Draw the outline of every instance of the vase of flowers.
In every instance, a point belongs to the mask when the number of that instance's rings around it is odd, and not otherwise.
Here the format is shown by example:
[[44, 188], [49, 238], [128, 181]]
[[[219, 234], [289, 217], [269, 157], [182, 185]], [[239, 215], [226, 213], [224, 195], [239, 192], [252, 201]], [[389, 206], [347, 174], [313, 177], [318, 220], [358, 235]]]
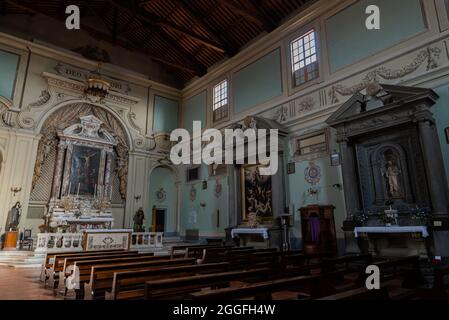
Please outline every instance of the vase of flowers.
[[430, 217], [431, 219], [430, 208], [424, 207], [423, 209], [417, 206], [411, 210], [411, 219], [414, 220], [420, 221], [421, 223], [425, 225], [429, 221]]
[[360, 226], [364, 224], [368, 219], [369, 218], [368, 216], [364, 211], [358, 210], [354, 214], [350, 215], [352, 216], [352, 220], [356, 226]]

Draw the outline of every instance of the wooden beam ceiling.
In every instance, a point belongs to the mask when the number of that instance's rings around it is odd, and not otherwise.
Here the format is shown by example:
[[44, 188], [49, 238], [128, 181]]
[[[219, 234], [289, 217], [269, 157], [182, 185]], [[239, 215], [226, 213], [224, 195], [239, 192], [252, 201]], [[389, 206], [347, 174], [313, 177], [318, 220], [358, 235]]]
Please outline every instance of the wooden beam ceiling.
[[[167, 59], [162, 58], [153, 54], [147, 50], [140, 46], [127, 39], [117, 36], [116, 43], [126, 49], [139, 52], [158, 62], [166, 65], [172, 67], [197, 75], [205, 74], [204, 68], [201, 69], [197, 67], [193, 66], [186, 65], [179, 62], [174, 62]], [[57, 16], [49, 15], [48, 13], [41, 10], [29, 2], [22, 0], [3, 0], [10, 4], [23, 9], [34, 14], [38, 14], [46, 16], [52, 18], [61, 22], [65, 22], [64, 16]], [[105, 33], [85, 24], [82, 24], [82, 29], [91, 34], [94, 38], [112, 43], [115, 42], [111, 35]]]
[[178, 81], [185, 83], [194, 77], [204, 75], [208, 68], [223, 60], [226, 56], [231, 57], [250, 41], [262, 33], [274, 30], [284, 18], [315, 0], [38, 0], [0, 0], [0, 14], [44, 15], [65, 24], [65, 7], [72, 4], [79, 6], [82, 13], [81, 28], [95, 38], [142, 54], [161, 64], [170, 67], [169, 72], [174, 74]]

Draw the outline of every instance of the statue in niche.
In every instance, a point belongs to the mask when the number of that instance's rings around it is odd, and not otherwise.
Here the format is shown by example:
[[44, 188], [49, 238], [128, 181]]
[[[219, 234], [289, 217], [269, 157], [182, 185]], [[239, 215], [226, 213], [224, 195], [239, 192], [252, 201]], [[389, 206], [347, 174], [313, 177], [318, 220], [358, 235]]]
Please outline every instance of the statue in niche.
[[144, 232], [145, 230], [143, 224], [144, 218], [145, 220], [145, 215], [142, 207], [140, 207], [133, 217], [134, 224], [134, 228], [133, 228], [135, 232]]
[[399, 167], [397, 166], [396, 161], [388, 157], [386, 162], [385, 165], [385, 170], [383, 174], [386, 181], [387, 191], [388, 191], [388, 195], [393, 198], [397, 198], [402, 196], [402, 190], [400, 180], [401, 171]]
[[17, 231], [17, 228], [20, 222], [20, 220], [22, 212], [22, 206], [20, 202], [18, 201], [11, 209], [9, 212], [6, 225], [6, 230], [13, 231]]

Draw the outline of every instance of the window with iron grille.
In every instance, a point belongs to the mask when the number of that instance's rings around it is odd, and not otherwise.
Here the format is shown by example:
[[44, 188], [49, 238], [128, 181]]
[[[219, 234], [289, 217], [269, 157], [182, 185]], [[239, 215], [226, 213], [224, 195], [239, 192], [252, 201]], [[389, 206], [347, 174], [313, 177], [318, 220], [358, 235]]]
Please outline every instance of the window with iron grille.
[[228, 116], [228, 80], [224, 80], [216, 85], [213, 89], [213, 121], [215, 122], [225, 118]]
[[318, 60], [316, 42], [316, 33], [313, 29], [296, 39], [292, 41], [290, 45], [291, 49], [292, 77], [294, 86], [298, 86], [314, 79], [318, 78], [319, 74]]

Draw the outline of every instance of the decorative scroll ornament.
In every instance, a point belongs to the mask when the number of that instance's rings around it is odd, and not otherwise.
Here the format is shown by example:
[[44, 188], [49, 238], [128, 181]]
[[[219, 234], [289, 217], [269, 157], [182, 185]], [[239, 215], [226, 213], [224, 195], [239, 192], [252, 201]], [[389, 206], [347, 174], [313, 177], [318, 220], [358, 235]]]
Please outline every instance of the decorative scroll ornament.
[[217, 178], [214, 190], [214, 194], [216, 198], [220, 198], [222, 194], [223, 187], [220, 181], [219, 182], [219, 178], [218, 180]]
[[160, 189], [156, 191], [156, 198], [158, 202], [164, 202], [166, 199], [166, 191], [162, 188], [160, 188]]
[[441, 49], [438, 47], [428, 47], [417, 54], [413, 61], [399, 69], [390, 69], [383, 66], [375, 69], [366, 74], [360, 83], [350, 87], [346, 87], [342, 85], [333, 85], [328, 93], [332, 105], [339, 102], [338, 95], [345, 96], [351, 96], [367, 88], [371, 83], [377, 83], [379, 78], [386, 80], [394, 80], [402, 78], [416, 71], [419, 67], [425, 63], [427, 63], [426, 67], [426, 71], [434, 69], [438, 67], [437, 61], [441, 54]]
[[197, 193], [196, 189], [194, 185], [193, 184], [190, 190], [190, 199], [192, 202], [196, 200], [196, 197]]
[[306, 168], [304, 172], [305, 180], [310, 184], [314, 185], [318, 184], [321, 178], [321, 168], [313, 162], [310, 162], [308, 167]]
[[36, 108], [40, 107], [44, 105], [50, 100], [51, 96], [50, 92], [47, 90], [43, 90], [42, 89], [41, 94], [37, 100], [37, 101], [30, 103], [27, 108], [29, 110], [32, 108]]

